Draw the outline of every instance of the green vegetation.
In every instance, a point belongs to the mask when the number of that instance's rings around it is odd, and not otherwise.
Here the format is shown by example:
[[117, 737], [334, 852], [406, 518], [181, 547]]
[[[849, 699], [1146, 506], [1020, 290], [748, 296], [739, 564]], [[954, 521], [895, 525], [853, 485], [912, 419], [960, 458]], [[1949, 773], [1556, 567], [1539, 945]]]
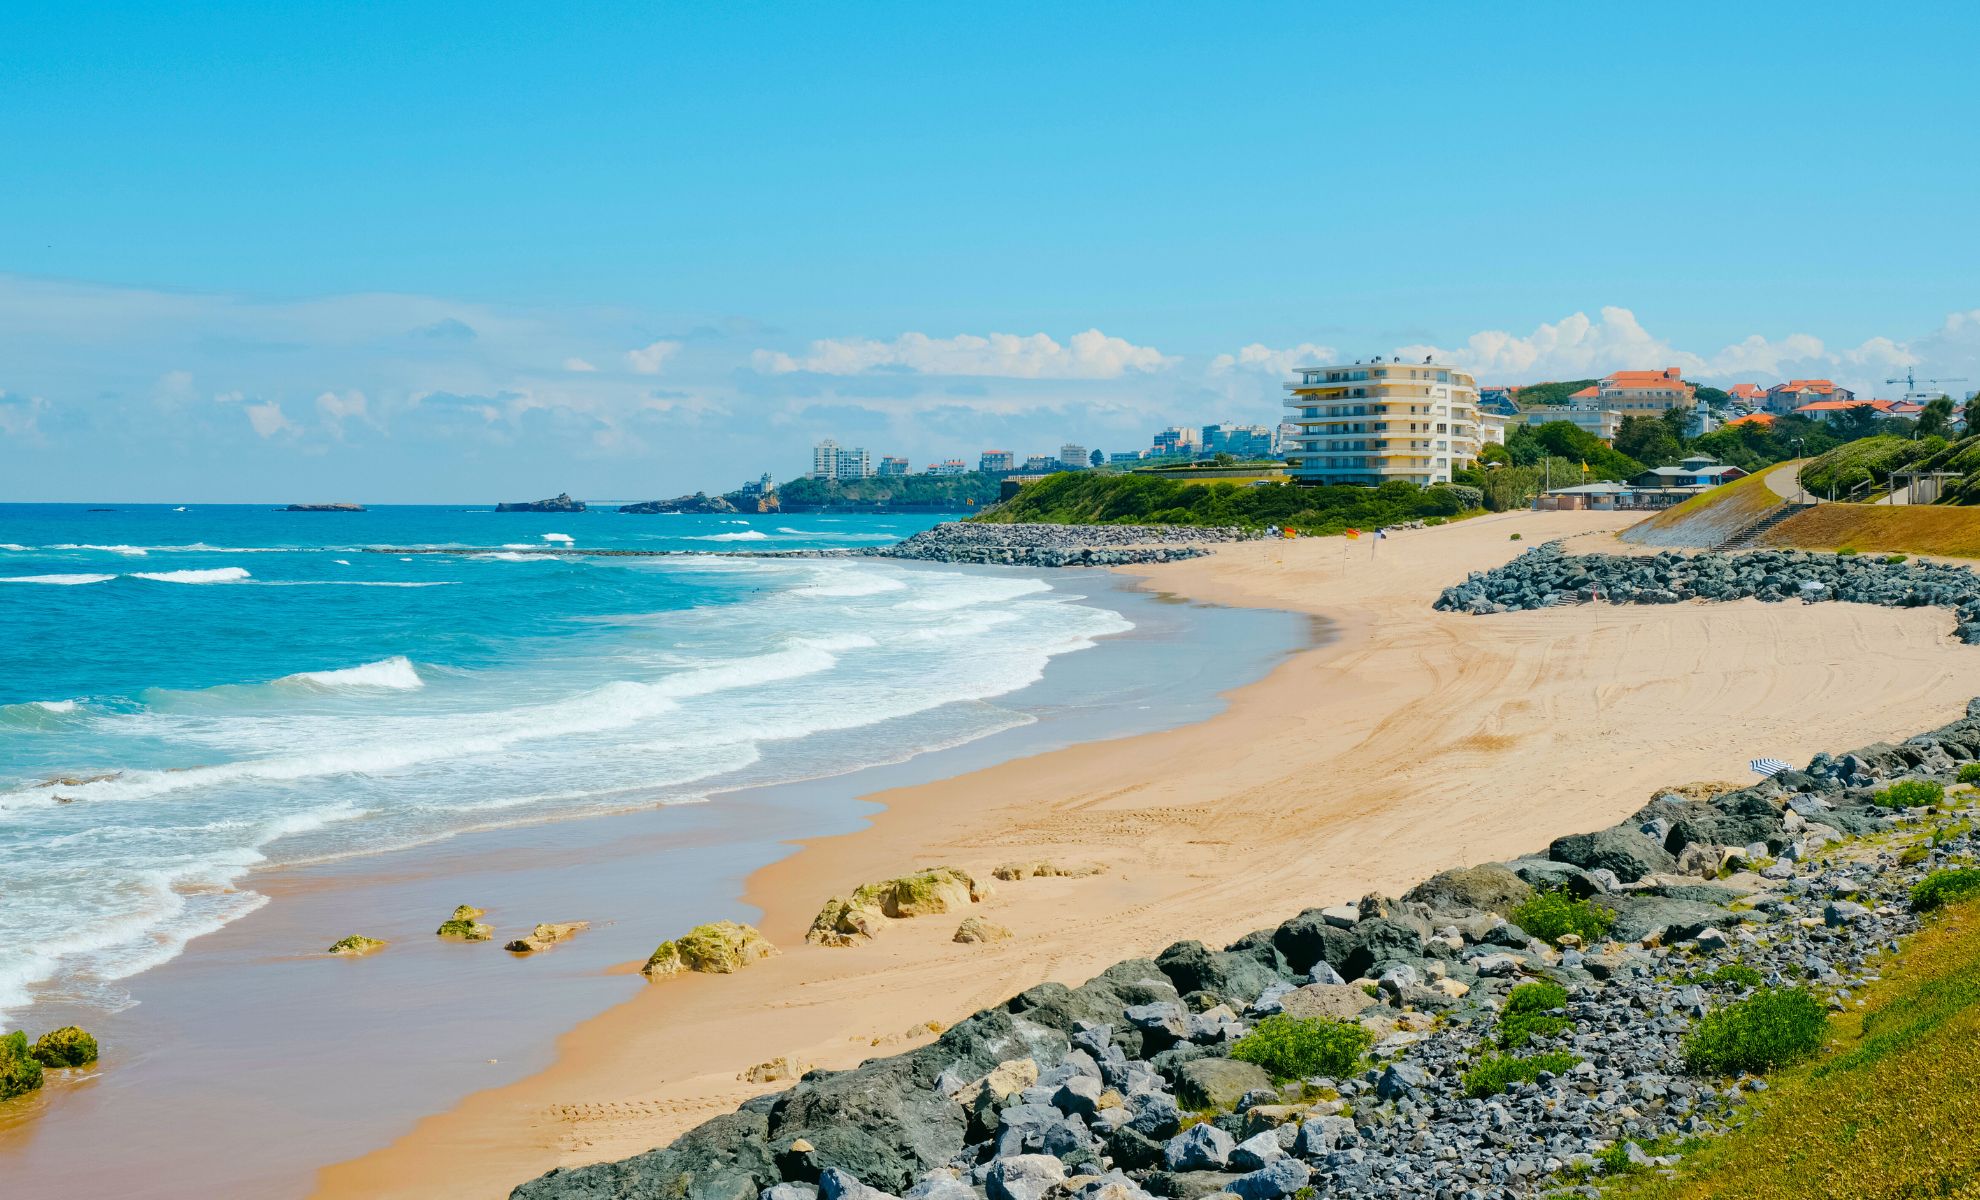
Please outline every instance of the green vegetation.
[[1597, 379], [1547, 382], [1522, 386], [1517, 390], [1516, 401], [1520, 406], [1539, 405], [1565, 405], [1571, 403], [1570, 398], [1574, 393], [1599, 384]]
[[92, 1035], [77, 1026], [67, 1026], [45, 1033], [37, 1040], [30, 1052], [33, 1058], [45, 1068], [62, 1069], [84, 1066], [97, 1061], [99, 1052], [98, 1044]]
[[1913, 909], [1922, 912], [1933, 911], [1980, 895], [1980, 869], [1962, 868], [1948, 868], [1931, 872], [1911, 889], [1910, 900]]
[[486, 940], [492, 936], [492, 929], [476, 919], [485, 914], [484, 910], [468, 905], [459, 905], [450, 917], [440, 925], [436, 931], [437, 936], [456, 938], [469, 941]]
[[1923, 780], [1903, 780], [1879, 791], [1873, 797], [1876, 804], [1882, 807], [1899, 808], [1929, 807], [1939, 804], [1944, 798], [1944, 786], [1935, 781]]
[[1510, 921], [1532, 936], [1556, 945], [1564, 935], [1574, 934], [1586, 945], [1605, 936], [1615, 918], [1613, 913], [1593, 905], [1563, 887], [1536, 893], [1516, 907], [1509, 916]]
[[1689, 982], [1716, 989], [1741, 990], [1758, 987], [1763, 983], [1763, 977], [1759, 971], [1743, 963], [1729, 963], [1711, 971], [1695, 974], [1687, 978]]
[[1860, 546], [1882, 551], [1901, 549], [1910, 553], [1980, 558], [1980, 507], [1843, 504], [1821, 504], [1807, 508], [1770, 530], [1760, 540], [1767, 546], [1819, 549]]
[[1564, 1050], [1524, 1056], [1504, 1054], [1486, 1056], [1464, 1075], [1465, 1094], [1473, 1098], [1487, 1098], [1501, 1093], [1520, 1083], [1535, 1082], [1542, 1071], [1558, 1075], [1566, 1073], [1582, 1060], [1577, 1056]]
[[1882, 963], [1861, 1013], [1841, 1013], [1829, 1020], [1835, 1048], [1827, 1057], [1776, 1074], [1767, 1092], [1755, 1098], [1750, 1118], [1725, 1135], [1690, 1150], [1671, 1178], [1650, 1171], [1617, 1182], [1603, 1193], [1612, 1200], [1914, 1200], [1921, 1197], [1980, 1197], [1980, 1062], [1980, 903], [1949, 906]]
[[25, 1033], [20, 1030], [0, 1037], [0, 1102], [38, 1089], [43, 1083], [43, 1065], [33, 1057]]
[[977, 519], [999, 523], [1152, 524], [1259, 527], [1275, 524], [1309, 534], [1332, 535], [1351, 527], [1370, 530], [1386, 525], [1435, 516], [1456, 516], [1476, 506], [1477, 492], [1449, 486], [1424, 489], [1396, 480], [1374, 488], [1347, 486], [1305, 487], [1280, 481], [1245, 487], [1226, 481], [1193, 484], [1146, 473], [1119, 474], [1084, 472], [1058, 474], [1023, 486], [1015, 497]]
[[857, 480], [824, 480], [801, 478], [779, 485], [777, 493], [781, 507], [791, 511], [835, 507], [907, 507], [959, 512], [988, 506], [998, 500], [1002, 476], [978, 472], [949, 476], [910, 475], [896, 476], [875, 476]]
[[671, 975], [686, 971], [705, 973], [734, 973], [775, 952], [775, 947], [753, 927], [729, 921], [718, 921], [696, 927], [678, 939], [660, 943], [642, 969], [642, 973], [655, 977]]
[[1826, 1013], [1820, 1000], [1801, 988], [1762, 988], [1746, 998], [1711, 1013], [1697, 1023], [1682, 1043], [1686, 1069], [1697, 1074], [1727, 1074], [1763, 1071], [1805, 1058], [1822, 1048], [1826, 1030]]
[[1502, 1049], [1511, 1050], [1522, 1048], [1535, 1036], [1553, 1037], [1573, 1026], [1571, 1020], [1563, 1015], [1554, 1015], [1550, 1010], [1563, 1008], [1567, 1001], [1566, 991], [1560, 985], [1546, 981], [1535, 981], [1521, 984], [1513, 989], [1499, 1017], [1499, 1043]]
[[1980, 783], [1980, 763], [1969, 762], [1961, 765], [1957, 775], [1957, 782], [1964, 784], [1973, 784]]
[[[354, 934], [340, 939], [327, 948], [326, 953], [344, 956], [354, 956], [366, 954], [387, 944], [384, 940]], [[453, 921], [442, 925], [443, 930]], [[466, 924], [472, 924], [471, 917]]]
[[1887, 487], [1891, 473], [1936, 455], [1948, 447], [1944, 439], [1935, 437], [1915, 440], [1890, 434], [1879, 434], [1843, 444], [1820, 455], [1803, 467], [1800, 473], [1801, 484], [1815, 495], [1839, 499], [1863, 496]]
[[1585, 463], [1587, 479], [1626, 479], [1644, 470], [1642, 463], [1620, 452], [1594, 435], [1566, 420], [1532, 425], [1513, 426], [1508, 432], [1505, 450], [1514, 466], [1533, 466], [1548, 458], [1559, 458], [1575, 464], [1577, 472]]
[[1318, 1018], [1297, 1018], [1278, 1013], [1261, 1020], [1252, 1031], [1232, 1045], [1229, 1057], [1258, 1065], [1280, 1082], [1319, 1075], [1338, 1076], [1350, 1073], [1372, 1042], [1374, 1035], [1357, 1024]]

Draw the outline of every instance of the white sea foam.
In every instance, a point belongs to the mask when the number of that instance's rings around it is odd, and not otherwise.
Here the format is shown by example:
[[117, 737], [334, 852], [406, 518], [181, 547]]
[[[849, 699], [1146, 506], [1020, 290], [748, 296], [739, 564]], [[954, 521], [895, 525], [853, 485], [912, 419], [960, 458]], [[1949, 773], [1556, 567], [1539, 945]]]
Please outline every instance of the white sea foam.
[[80, 550], [113, 553], [125, 556], [141, 557], [147, 554], [147, 548], [127, 545], [67, 544], [57, 544], [48, 548], [53, 550], [70, 551]]
[[50, 574], [46, 575], [11, 577], [0, 577], [0, 582], [55, 585], [79, 585], [105, 582], [116, 578], [115, 574]]
[[535, 553], [524, 553], [503, 551], [479, 554], [471, 556], [476, 559], [510, 562], [558, 562], [558, 556]]
[[351, 565], [349, 561], [345, 559], [337, 559], [333, 561], [335, 565], [342, 565], [347, 566]]
[[956, 575], [939, 577], [940, 582], [929, 588], [927, 594], [899, 603], [896, 608], [914, 612], [945, 612], [979, 605], [1007, 602], [1021, 597], [1050, 591], [1050, 585], [1039, 579], [1012, 579], [997, 577]]
[[136, 572], [130, 577], [160, 582], [183, 584], [209, 584], [239, 582], [250, 578], [250, 572], [241, 567], [223, 567], [209, 569], [160, 572]]
[[817, 571], [818, 582], [793, 589], [793, 595], [821, 598], [856, 598], [906, 590], [908, 585], [901, 579], [876, 569], [834, 565]]
[[354, 667], [310, 672], [302, 672], [282, 677], [277, 683], [299, 684], [320, 688], [350, 688], [404, 690], [418, 689], [426, 685], [410, 661], [405, 656], [395, 656]]
[[14, 543], [0, 543], [0, 551], [17, 552], [28, 552], [32, 549], [26, 546]]
[[559, 533], [546, 533], [541, 535], [542, 540], [546, 542], [569, 545], [574, 543], [574, 538], [570, 535]]
[[707, 535], [693, 535], [683, 539], [719, 542], [749, 541], [767, 540], [770, 535], [754, 530], [740, 531]]
[[50, 713], [59, 714], [65, 714], [72, 713], [78, 709], [78, 703], [75, 699], [48, 701], [36, 701], [31, 703], [36, 707]]

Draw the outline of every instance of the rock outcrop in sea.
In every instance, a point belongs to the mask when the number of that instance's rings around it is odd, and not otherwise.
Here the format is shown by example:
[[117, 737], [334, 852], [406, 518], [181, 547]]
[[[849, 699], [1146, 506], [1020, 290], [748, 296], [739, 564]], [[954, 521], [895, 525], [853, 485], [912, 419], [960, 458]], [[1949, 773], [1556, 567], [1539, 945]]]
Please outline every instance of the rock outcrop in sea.
[[619, 513], [641, 515], [670, 514], [732, 514], [741, 511], [734, 503], [721, 496], [710, 497], [704, 491], [667, 500], [653, 500], [624, 505], [618, 508]]
[[542, 500], [526, 502], [502, 502], [497, 504], [495, 512], [573, 513], [586, 511], [586, 503], [572, 499], [567, 493], [560, 493], [557, 497]]
[[[1533, 856], [1440, 873], [1401, 896], [1314, 908], [1217, 949], [1183, 940], [1150, 959], [1123, 960], [1077, 988], [1043, 983], [961, 1021], [928, 1046], [844, 1071], [810, 1071], [792, 1088], [752, 1100], [653, 1151], [619, 1162], [555, 1170], [514, 1190], [515, 1200], [599, 1200], [640, 1195], [695, 1200], [1115, 1200], [1336, 1196], [1505, 1200], [1554, 1192], [1593, 1194], [1562, 1174], [1660, 1160], [1642, 1147], [1723, 1130], [1764, 1078], [1688, 1063], [1684, 1039], [1698, 1022], [1746, 995], [1789, 995], [1815, 1007], [1850, 1008], [1878, 953], [1917, 927], [1907, 893], [1924, 875], [1980, 851], [1971, 821], [1948, 826], [1906, 848], [1856, 836], [1912, 826], [1924, 813], [1890, 806], [1950, 782], [1980, 755], [1980, 699], [1962, 720], [1904, 741], [1818, 755], [1803, 768], [1707, 797], [1692, 789], [1665, 791], [1616, 827], [1560, 838]], [[1254, 1033], [1298, 1028], [1323, 1039], [1336, 1063], [1321, 1070], [1258, 1050]]]
[[367, 511], [363, 505], [352, 502], [333, 502], [327, 503], [289, 504], [284, 511], [291, 512], [362, 512]]
[[1532, 549], [1493, 571], [1475, 572], [1464, 582], [1444, 590], [1436, 602], [1437, 609], [1483, 614], [1603, 601], [1612, 603], [1669, 604], [1685, 600], [1844, 601], [1892, 607], [1941, 607], [1954, 613], [1961, 641], [1980, 644], [1980, 576], [1963, 567], [1907, 559], [1904, 555], [1874, 556], [1785, 550], [1684, 554], [1669, 551], [1650, 556], [1568, 555], [1556, 541]]

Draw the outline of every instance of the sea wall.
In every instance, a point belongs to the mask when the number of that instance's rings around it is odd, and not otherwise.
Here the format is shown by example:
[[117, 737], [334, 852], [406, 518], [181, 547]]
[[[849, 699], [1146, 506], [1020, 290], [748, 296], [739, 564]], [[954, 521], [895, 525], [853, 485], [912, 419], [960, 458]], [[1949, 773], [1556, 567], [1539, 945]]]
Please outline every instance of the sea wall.
[[1967, 568], [1904, 558], [1778, 550], [1687, 555], [1667, 552], [1651, 556], [1566, 555], [1558, 543], [1546, 543], [1493, 570], [1473, 573], [1465, 582], [1444, 590], [1434, 605], [1441, 610], [1485, 614], [1592, 602], [1666, 604], [1687, 600], [1842, 601], [1893, 607], [1941, 607], [1953, 612], [1961, 641], [1980, 644], [1980, 577]]
[[[1126, 959], [1076, 989], [1046, 982], [957, 1023], [930, 1046], [840, 1072], [814, 1071], [790, 1090], [751, 1101], [656, 1150], [621, 1162], [554, 1171], [516, 1189], [516, 1200], [578, 1200], [646, 1196], [685, 1200], [1125, 1200], [1325, 1196], [1505, 1198], [1541, 1195], [1612, 1148], [1647, 1162], [1640, 1144], [1723, 1130], [1760, 1079], [1687, 1074], [1681, 1042], [1696, 1021], [1755, 985], [1800, 985], [1834, 1010], [1849, 1005], [1878, 951], [1917, 927], [1904, 896], [1925, 873], [1980, 849], [1970, 824], [1900, 857], [1855, 839], [1922, 818], [1878, 804], [1895, 780], [1953, 781], [1961, 764], [1980, 758], [1980, 699], [1963, 719], [1895, 745], [1873, 743], [1720, 795], [1664, 792], [1618, 826], [1558, 839], [1526, 858], [1440, 873], [1397, 899], [1372, 894], [1356, 904], [1312, 909], [1218, 949], [1179, 941], [1151, 959]], [[1334, 1018], [1367, 1032], [1367, 1055], [1345, 1069], [1275, 1079], [1248, 1060], [1238, 1041], [1280, 1015]], [[1606, 937], [1572, 938], [1507, 919], [1539, 894], [1605, 914]], [[1562, 1000], [1511, 1050], [1500, 1015], [1512, 988], [1535, 979], [1559, 984]], [[1525, 1074], [1481, 1088], [1479, 1064], [1515, 1049]], [[1755, 974], [1716, 974], [1736, 961]]]
[[1184, 560], [1208, 554], [1206, 546], [1259, 538], [1260, 532], [1234, 527], [1020, 524], [953, 522], [941, 524], [896, 543], [857, 552], [868, 556], [940, 562], [1046, 567], [1111, 566]]

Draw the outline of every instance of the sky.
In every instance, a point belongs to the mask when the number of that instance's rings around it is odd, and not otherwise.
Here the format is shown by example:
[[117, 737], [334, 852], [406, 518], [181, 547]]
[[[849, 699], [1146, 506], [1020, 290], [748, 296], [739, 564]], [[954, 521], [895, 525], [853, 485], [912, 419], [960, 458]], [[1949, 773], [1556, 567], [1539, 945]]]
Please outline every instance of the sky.
[[1904, 369], [1980, 389], [1980, 125], [1967, 83], [1980, 15], [1971, 5], [1203, 4], [337, 3], [10, 3], [0, 19], [0, 501], [483, 502], [554, 495], [641, 500], [801, 474], [819, 437], [926, 463], [985, 450], [1136, 449], [1167, 424], [1277, 421], [1287, 370], [1321, 358], [1434, 354], [1502, 384], [1674, 365], [1705, 384], [1826, 376], [1868, 395], [1900, 395]]

